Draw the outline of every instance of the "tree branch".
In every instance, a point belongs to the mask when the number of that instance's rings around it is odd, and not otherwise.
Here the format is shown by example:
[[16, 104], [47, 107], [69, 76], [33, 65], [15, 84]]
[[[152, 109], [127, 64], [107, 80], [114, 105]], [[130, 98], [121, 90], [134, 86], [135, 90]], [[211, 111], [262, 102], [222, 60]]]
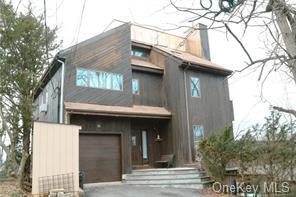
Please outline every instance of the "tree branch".
[[283, 108], [284, 107], [273, 106], [273, 110], [274, 109], [278, 111], [290, 114], [296, 117], [296, 110]]

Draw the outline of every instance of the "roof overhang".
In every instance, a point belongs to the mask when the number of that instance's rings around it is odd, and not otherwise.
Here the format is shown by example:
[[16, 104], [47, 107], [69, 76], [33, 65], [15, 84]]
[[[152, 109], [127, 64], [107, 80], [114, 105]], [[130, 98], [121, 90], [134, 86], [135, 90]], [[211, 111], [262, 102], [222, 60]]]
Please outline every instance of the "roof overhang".
[[43, 89], [47, 84], [55, 73], [59, 70], [61, 63], [60, 64], [57, 60], [65, 61], [65, 59], [61, 57], [59, 57], [59, 52], [53, 59], [50, 64], [47, 68], [39, 81], [39, 83], [37, 87], [34, 91], [34, 101], [37, 98], [42, 91]]
[[99, 105], [97, 104], [75, 103], [71, 102], [65, 102], [65, 109], [68, 114], [73, 114], [94, 115], [108, 116], [119, 117], [123, 117], [144, 118], [149, 118], [166, 119], [170, 119], [172, 115], [171, 112], [166, 109], [162, 107], [143, 106], [137, 105], [133, 105], [132, 107], [118, 106]]

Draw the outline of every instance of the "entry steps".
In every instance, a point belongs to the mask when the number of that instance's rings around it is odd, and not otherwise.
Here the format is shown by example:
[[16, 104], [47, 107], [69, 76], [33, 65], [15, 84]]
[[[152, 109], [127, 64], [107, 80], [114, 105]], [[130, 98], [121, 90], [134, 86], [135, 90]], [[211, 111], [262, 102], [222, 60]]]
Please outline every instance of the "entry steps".
[[194, 189], [201, 189], [209, 187], [212, 183], [211, 178], [205, 174], [207, 173], [199, 171], [195, 168], [189, 167], [191, 168], [185, 167], [187, 168], [171, 168], [149, 169], [133, 170], [131, 174], [126, 174], [121, 177], [124, 183], [131, 185], [145, 186], [160, 187], [187, 188]]

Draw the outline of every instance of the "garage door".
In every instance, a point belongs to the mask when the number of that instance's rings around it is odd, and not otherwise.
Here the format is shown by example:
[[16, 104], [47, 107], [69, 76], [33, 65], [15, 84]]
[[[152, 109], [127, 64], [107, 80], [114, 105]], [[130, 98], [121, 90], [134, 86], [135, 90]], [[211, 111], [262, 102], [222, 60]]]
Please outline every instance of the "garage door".
[[79, 141], [79, 167], [81, 172], [82, 170], [85, 174], [85, 183], [107, 182], [110, 181], [121, 181], [121, 150], [120, 135], [100, 134], [80, 134]]

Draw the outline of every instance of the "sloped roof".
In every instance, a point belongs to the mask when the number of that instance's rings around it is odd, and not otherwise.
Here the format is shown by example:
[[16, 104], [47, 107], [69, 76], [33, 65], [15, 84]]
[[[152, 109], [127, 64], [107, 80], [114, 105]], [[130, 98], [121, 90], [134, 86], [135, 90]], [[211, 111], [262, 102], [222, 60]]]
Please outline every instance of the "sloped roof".
[[153, 46], [157, 51], [157, 49], [175, 57], [181, 60], [185, 63], [188, 63], [198, 68], [198, 67], [202, 69], [202, 68], [219, 71], [227, 75], [231, 74], [232, 72], [232, 70], [227, 69], [208, 60], [191, 54], [187, 52], [177, 50], [169, 49], [165, 47], [157, 46]]
[[133, 65], [140, 66], [153, 69], [162, 70], [164, 69], [150, 62], [143, 60], [135, 58], [131, 58], [131, 64]]
[[169, 119], [171, 116], [171, 112], [166, 109], [162, 107], [143, 106], [135, 105], [131, 106], [133, 107], [117, 106], [102, 105], [96, 104], [77, 103], [69, 102], [65, 102], [65, 110], [69, 113], [77, 114], [98, 115], [110, 116], [125, 117], [133, 117], [152, 118], [156, 118]]

